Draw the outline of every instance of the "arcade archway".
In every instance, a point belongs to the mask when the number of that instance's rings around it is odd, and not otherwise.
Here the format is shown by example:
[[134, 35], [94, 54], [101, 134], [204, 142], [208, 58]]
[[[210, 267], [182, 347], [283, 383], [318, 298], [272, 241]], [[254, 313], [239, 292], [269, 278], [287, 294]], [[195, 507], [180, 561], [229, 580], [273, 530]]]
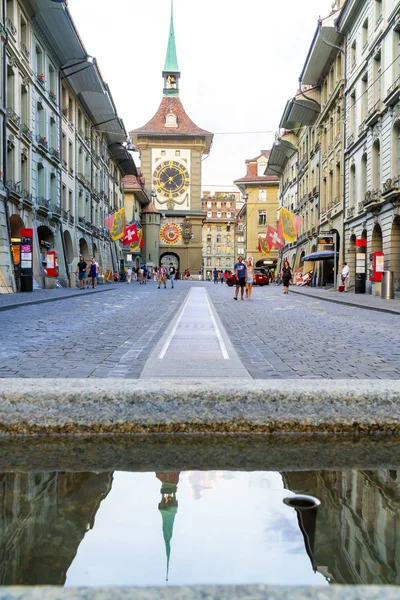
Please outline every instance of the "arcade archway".
[[84, 238], [81, 238], [79, 241], [79, 252], [80, 256], [84, 256], [84, 257], [87, 261], [89, 258], [89, 248], [87, 242]]
[[396, 291], [400, 291], [400, 217], [396, 217], [393, 222], [391, 230], [390, 251], [390, 268], [394, 273], [394, 283]]
[[64, 239], [65, 249], [67, 262], [70, 266], [74, 258], [74, 252], [71, 235], [70, 235], [69, 231], [64, 231]]

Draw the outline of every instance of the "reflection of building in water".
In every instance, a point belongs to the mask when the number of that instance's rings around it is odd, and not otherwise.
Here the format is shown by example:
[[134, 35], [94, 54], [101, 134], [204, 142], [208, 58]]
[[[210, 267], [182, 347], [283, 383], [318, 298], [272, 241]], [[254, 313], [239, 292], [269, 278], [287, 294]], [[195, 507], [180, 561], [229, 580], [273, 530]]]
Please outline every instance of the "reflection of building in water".
[[109, 493], [112, 483], [112, 474], [74, 473], [51, 472], [47, 473], [10, 473], [0, 474], [0, 535], [1, 539], [0, 568], [0, 585], [62, 585], [65, 581], [67, 571], [75, 556], [80, 543], [86, 532], [93, 527], [95, 516], [101, 502]]
[[282, 473], [285, 487], [293, 492], [312, 495], [320, 499], [321, 505], [318, 509], [314, 532], [305, 525], [304, 531], [309, 540], [313, 541], [311, 561], [314, 567], [333, 583], [346, 584], [391, 584], [398, 585], [400, 581], [400, 471], [392, 470], [378, 470], [376, 471], [326, 471]]
[[169, 565], [171, 550], [171, 541], [173, 533], [174, 520], [178, 510], [178, 502], [176, 496], [180, 473], [178, 472], [174, 472], [170, 473], [156, 473], [156, 477], [163, 483], [160, 492], [162, 497], [158, 507], [161, 513], [163, 526], [163, 535], [165, 543], [167, 559], [167, 564], [166, 579], [168, 582]]
[[188, 471], [187, 475], [191, 493], [191, 497], [196, 500], [200, 500], [204, 496], [204, 492], [215, 488], [218, 482], [234, 478], [233, 473], [220, 471]]

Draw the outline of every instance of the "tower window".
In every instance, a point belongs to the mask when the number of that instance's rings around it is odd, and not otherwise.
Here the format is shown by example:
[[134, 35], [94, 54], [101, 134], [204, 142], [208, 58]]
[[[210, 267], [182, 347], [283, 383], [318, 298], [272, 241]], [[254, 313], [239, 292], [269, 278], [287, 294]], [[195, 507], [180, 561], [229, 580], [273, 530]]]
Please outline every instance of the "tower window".
[[180, 150], [176, 150], [175, 152], [175, 156], [180, 156], [181, 154]]

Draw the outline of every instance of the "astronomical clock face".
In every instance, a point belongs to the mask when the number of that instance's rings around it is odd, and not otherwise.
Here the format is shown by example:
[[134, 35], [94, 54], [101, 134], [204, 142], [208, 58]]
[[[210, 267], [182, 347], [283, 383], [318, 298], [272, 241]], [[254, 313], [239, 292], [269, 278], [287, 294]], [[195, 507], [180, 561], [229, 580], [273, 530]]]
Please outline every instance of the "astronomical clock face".
[[170, 160], [161, 163], [157, 166], [153, 174], [153, 180], [155, 189], [158, 194], [167, 198], [178, 198], [188, 191], [189, 185], [189, 173], [186, 167], [182, 163], [175, 160]]

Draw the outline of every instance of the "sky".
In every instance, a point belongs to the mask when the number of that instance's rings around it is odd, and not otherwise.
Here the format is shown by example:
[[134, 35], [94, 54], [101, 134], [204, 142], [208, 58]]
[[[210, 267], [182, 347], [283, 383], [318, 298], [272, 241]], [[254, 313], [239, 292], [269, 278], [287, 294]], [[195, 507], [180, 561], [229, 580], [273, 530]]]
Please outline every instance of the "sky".
[[[181, 74], [180, 97], [187, 114], [199, 126], [215, 134], [210, 156], [203, 161], [203, 190], [235, 190], [233, 181], [246, 175], [245, 160], [259, 155], [260, 151], [271, 147], [286, 103], [296, 92], [299, 77], [320, 16], [325, 17], [331, 12], [332, 0], [221, 0], [174, 0], [174, 15], [178, 62]], [[89, 55], [96, 57], [104, 80], [108, 83], [119, 114], [128, 132], [145, 124], [156, 113], [162, 98], [163, 83], [162, 74], [166, 54], [170, 15], [170, 0], [68, 0], [68, 6]]]

